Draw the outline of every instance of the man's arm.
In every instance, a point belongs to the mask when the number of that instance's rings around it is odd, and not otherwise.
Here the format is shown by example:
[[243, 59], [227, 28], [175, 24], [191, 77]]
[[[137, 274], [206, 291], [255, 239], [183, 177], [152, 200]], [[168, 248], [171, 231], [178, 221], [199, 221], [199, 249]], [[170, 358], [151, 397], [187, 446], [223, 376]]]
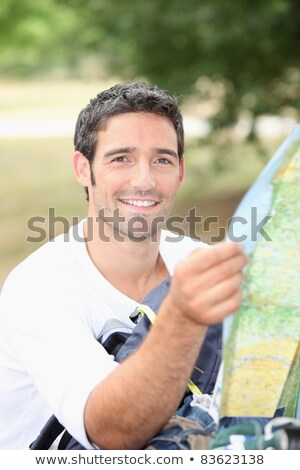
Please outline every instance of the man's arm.
[[239, 246], [229, 243], [222, 243], [207, 250], [198, 249], [193, 252], [183, 261], [176, 268], [169, 293], [159, 311], [157, 319], [150, 332], [140, 348], [111, 374], [94, 388], [87, 401], [84, 418], [87, 435], [92, 442], [104, 449], [139, 449], [163, 427], [180, 403], [204, 338], [208, 325], [220, 322], [239, 307], [241, 300], [240, 286], [242, 279], [242, 269], [246, 263], [246, 259]]

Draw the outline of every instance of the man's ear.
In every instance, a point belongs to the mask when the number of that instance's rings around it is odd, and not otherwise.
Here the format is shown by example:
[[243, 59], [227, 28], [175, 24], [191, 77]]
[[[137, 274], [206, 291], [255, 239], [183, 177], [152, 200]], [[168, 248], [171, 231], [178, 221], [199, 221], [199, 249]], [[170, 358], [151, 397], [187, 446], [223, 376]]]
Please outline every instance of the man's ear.
[[185, 169], [185, 158], [183, 154], [182, 156], [179, 163], [179, 180], [178, 187], [179, 189], [182, 185], [184, 177]]
[[90, 164], [88, 160], [81, 152], [77, 151], [76, 151], [73, 156], [73, 163], [75, 175], [78, 181], [82, 186], [86, 187], [90, 185], [91, 183], [91, 179]]

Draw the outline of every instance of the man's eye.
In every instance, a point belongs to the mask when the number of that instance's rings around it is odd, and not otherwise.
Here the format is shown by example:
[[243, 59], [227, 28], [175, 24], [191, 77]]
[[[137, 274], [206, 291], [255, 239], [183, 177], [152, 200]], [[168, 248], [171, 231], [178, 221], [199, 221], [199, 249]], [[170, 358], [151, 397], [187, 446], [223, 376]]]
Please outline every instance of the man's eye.
[[128, 161], [127, 157], [123, 156], [120, 156], [115, 158], [111, 161], [116, 162], [124, 162]]
[[165, 165], [171, 164], [170, 160], [166, 158], [162, 158], [164, 157], [160, 158], [156, 161], [158, 161], [158, 163]]

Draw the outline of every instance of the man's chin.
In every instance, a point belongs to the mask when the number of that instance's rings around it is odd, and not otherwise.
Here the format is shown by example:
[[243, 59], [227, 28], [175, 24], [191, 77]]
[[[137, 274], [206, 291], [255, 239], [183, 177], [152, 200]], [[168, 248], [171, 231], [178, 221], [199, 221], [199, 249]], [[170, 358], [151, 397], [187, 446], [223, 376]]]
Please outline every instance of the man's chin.
[[161, 231], [162, 230], [158, 229], [151, 232], [135, 232], [137, 231], [127, 233], [127, 236], [129, 240], [136, 242], [142, 242], [147, 240], [151, 242], [155, 242], [159, 241]]
[[128, 233], [127, 236], [130, 241], [137, 242], [142, 242], [147, 240], [150, 236], [150, 235], [148, 232], [147, 234], [143, 233]]

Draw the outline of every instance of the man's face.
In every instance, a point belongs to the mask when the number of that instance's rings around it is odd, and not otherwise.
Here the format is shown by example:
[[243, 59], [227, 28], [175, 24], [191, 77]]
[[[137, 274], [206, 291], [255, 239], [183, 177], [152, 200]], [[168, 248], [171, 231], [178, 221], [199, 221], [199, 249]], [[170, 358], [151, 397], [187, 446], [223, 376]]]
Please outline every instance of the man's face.
[[[180, 163], [177, 151], [177, 136], [172, 123], [168, 118], [150, 113], [124, 113], [108, 119], [103, 129], [98, 133], [97, 144], [92, 169], [95, 184], [89, 187], [91, 211], [111, 226], [115, 232], [130, 238], [143, 239], [148, 237], [157, 232], [160, 223], [168, 217], [172, 209], [178, 188], [181, 184], [183, 176], [183, 158]], [[104, 219], [111, 218], [108, 222]]]

